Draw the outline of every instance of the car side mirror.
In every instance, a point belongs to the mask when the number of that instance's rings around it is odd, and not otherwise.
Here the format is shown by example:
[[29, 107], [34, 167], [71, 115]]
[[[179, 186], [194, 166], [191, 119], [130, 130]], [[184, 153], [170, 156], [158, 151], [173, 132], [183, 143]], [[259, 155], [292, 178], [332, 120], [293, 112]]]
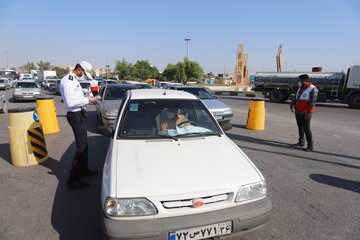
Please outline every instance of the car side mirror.
[[223, 131], [227, 131], [232, 129], [232, 124], [230, 123], [224, 123], [220, 124], [220, 125]]
[[114, 133], [113, 129], [111, 128], [113, 127], [105, 126], [98, 126], [97, 131], [100, 134], [104, 136], [111, 137], [113, 137]]

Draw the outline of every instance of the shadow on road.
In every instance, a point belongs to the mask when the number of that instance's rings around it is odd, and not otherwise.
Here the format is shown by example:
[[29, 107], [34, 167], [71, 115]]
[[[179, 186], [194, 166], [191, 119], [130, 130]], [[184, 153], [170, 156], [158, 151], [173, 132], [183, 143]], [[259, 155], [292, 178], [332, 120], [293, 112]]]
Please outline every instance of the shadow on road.
[[88, 137], [89, 147], [89, 168], [99, 170], [99, 175], [86, 178], [83, 180], [90, 182], [90, 186], [83, 189], [77, 189], [71, 190], [67, 189], [67, 183], [68, 173], [71, 167], [72, 160], [75, 153], [75, 142], [72, 143], [62, 156], [60, 161], [51, 158], [40, 165], [49, 169], [49, 174], [55, 175], [58, 179], [59, 183], [55, 194], [51, 218], [52, 225], [59, 234], [61, 240], [78, 239], [101, 239], [102, 235], [100, 221], [100, 208], [101, 204], [100, 200], [101, 188], [102, 170], [107, 150], [108, 142], [108, 138], [100, 136]]
[[354, 181], [336, 177], [331, 176], [327, 175], [319, 174], [311, 174], [309, 177], [313, 180], [320, 183], [335, 187], [340, 188], [358, 193], [360, 193], [360, 182], [358, 181]]
[[10, 147], [8, 143], [3, 143], [5, 144], [0, 144], [0, 158], [5, 160], [6, 162], [11, 163], [11, 158]]
[[[242, 136], [235, 134], [230, 133], [226, 133], [226, 134], [229, 138], [241, 141], [253, 143], [266, 145], [271, 146], [295, 149], [288, 143], [287, 143], [276, 141], [263, 139], [250, 137], [246, 136]], [[315, 153], [319, 153], [320, 154], [332, 156], [354, 160], [360, 160], [360, 157], [355, 156], [351, 156], [340, 154], [328, 152], [318, 151], [317, 150], [313, 152]], [[238, 125], [241, 126], [243, 125]]]

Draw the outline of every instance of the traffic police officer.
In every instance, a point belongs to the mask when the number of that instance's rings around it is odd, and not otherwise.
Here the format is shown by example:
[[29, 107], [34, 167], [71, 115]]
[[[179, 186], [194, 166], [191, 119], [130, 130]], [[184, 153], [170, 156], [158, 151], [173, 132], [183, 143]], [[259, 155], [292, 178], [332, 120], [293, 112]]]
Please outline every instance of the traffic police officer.
[[309, 80], [309, 75], [303, 74], [299, 76], [300, 83], [299, 81], [299, 88], [294, 99], [292, 101], [290, 105], [291, 112], [295, 112], [295, 116], [298, 128], [299, 136], [298, 143], [291, 145], [294, 146], [305, 146], [304, 137], [304, 132], [306, 136], [306, 140], [308, 145], [305, 151], [314, 151], [313, 144], [312, 133], [310, 127], [311, 118], [314, 111], [317, 98], [318, 90]]
[[62, 78], [60, 88], [61, 95], [65, 106], [67, 110], [67, 114], [66, 116], [69, 123], [72, 128], [75, 137], [76, 145], [76, 153], [73, 159], [71, 170], [70, 169], [68, 180], [68, 188], [81, 188], [86, 187], [90, 184], [83, 181], [80, 177], [95, 175], [98, 173], [88, 169], [88, 150], [86, 116], [85, 104], [95, 104], [98, 98], [99, 97], [85, 97], [78, 79], [86, 75], [88, 79], [93, 79], [90, 73], [92, 66], [89, 62], [81, 61], [75, 67], [72, 72]]

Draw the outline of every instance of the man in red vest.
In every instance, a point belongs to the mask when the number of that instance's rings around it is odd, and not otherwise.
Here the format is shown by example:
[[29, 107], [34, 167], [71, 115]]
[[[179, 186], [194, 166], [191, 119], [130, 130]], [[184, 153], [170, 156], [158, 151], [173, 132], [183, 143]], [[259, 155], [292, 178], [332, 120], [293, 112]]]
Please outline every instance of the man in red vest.
[[291, 145], [294, 146], [301, 146], [301, 147], [305, 146], [304, 133], [306, 136], [306, 140], [308, 145], [305, 151], [312, 151], [314, 150], [312, 137], [312, 133], [310, 127], [311, 118], [314, 111], [318, 93], [318, 89], [309, 81], [309, 75], [305, 74], [299, 76], [300, 81], [299, 84], [299, 88], [294, 99], [292, 101], [290, 105], [291, 111], [295, 113], [296, 120], [298, 128], [299, 136], [298, 143]]

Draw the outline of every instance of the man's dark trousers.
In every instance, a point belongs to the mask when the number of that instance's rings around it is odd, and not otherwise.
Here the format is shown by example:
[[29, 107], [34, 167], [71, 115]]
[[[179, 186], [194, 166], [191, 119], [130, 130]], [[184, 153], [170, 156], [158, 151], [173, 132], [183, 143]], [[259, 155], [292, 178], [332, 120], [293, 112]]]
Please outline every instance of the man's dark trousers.
[[67, 119], [72, 128], [75, 137], [76, 145], [76, 153], [73, 159], [72, 166], [71, 171], [70, 169], [69, 177], [68, 181], [70, 182], [79, 179], [81, 173], [86, 171], [88, 169], [87, 164], [88, 166], [88, 153], [87, 130], [87, 126], [85, 116], [79, 111], [77, 112], [67, 112]]
[[313, 113], [297, 112], [295, 115], [297, 123], [299, 135], [299, 143], [301, 144], [305, 144], [304, 139], [304, 133], [306, 136], [306, 140], [308, 144], [308, 148], [312, 148], [313, 146], [312, 133], [310, 127], [310, 125], [312, 114]]

